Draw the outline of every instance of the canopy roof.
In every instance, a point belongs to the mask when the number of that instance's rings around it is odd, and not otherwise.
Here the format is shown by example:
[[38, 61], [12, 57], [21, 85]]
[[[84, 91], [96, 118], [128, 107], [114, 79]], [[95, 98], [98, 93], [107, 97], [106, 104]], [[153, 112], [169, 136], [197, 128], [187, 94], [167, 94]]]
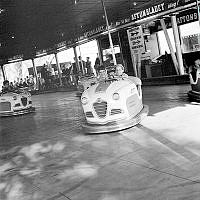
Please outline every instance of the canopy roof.
[[[0, 59], [6, 59], [22, 53], [25, 57], [30, 57], [35, 55], [35, 52], [41, 49], [46, 49], [55, 45], [63, 41], [74, 41], [74, 39], [83, 35], [88, 31], [105, 24], [104, 14], [103, 12], [101, 0], [0, 0]], [[162, 4], [164, 2], [172, 3], [174, 2], [178, 4], [180, 2], [194, 2], [194, 0], [127, 0], [104, 0], [110, 22], [116, 22], [131, 16], [131, 15], [147, 8], [150, 8], [154, 5]], [[151, 12], [151, 9], [146, 11], [146, 13]]]

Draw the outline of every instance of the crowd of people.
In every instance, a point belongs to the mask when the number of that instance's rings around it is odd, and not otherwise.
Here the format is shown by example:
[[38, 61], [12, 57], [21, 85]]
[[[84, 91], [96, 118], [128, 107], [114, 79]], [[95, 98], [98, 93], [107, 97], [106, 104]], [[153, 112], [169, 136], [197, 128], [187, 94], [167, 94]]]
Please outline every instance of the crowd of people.
[[[74, 59], [74, 63], [71, 63], [69, 62], [65, 64], [61, 67], [61, 78], [63, 86], [67, 87], [71, 87], [72, 86], [77, 85], [79, 77], [83, 75], [87, 75], [89, 76], [93, 74], [94, 73], [92, 67], [91, 62], [89, 57], [86, 58], [86, 61], [84, 61], [79, 55], [78, 60], [78, 67], [77, 65], [75, 57]], [[55, 73], [54, 68], [52, 67], [50, 67], [44, 64], [41, 68], [38, 79], [39, 79], [39, 89], [42, 90], [46, 90], [56, 88], [58, 88], [60, 85], [58, 73]]]
[[3, 83], [2, 89], [2, 92], [9, 90], [10, 91], [14, 91], [20, 88], [29, 88], [30, 90], [34, 88], [35, 83], [33, 77], [31, 76], [27, 76], [26, 78], [22, 79], [23, 78], [16, 80], [18, 81], [14, 80], [14, 82], [10, 82], [7, 80], [6, 79]]
[[[97, 54], [97, 58], [96, 58], [94, 67], [93, 68], [90, 59], [90, 57], [86, 57], [86, 61], [85, 61], [79, 56], [77, 61], [79, 62], [77, 64], [75, 57], [74, 59], [74, 63], [69, 63], [62, 65], [61, 70], [61, 78], [63, 86], [66, 87], [76, 86], [81, 77], [86, 76], [95, 76], [95, 75], [100, 79], [104, 77], [114, 77], [118, 74], [122, 73], [124, 77], [124, 67], [121, 65], [117, 65], [114, 70], [110, 70], [110, 66], [114, 66], [113, 60], [111, 56], [101, 65], [100, 59], [98, 55]], [[29, 88], [32, 90], [36, 89], [36, 88], [40, 90], [46, 90], [50, 89], [57, 88], [60, 86], [60, 82], [58, 74], [52, 66], [48, 67], [50, 66], [44, 64], [38, 73], [38, 83], [36, 87], [36, 79], [34, 82], [34, 79], [32, 75], [28, 76], [25, 78], [16, 80], [13, 82], [6, 81], [2, 88], [4, 91], [5, 85], [9, 84], [9, 85], [8, 89], [13, 90], [20, 88]]]
[[21, 89], [24, 88], [28, 88], [30, 90], [34, 89], [34, 84], [35, 86], [34, 80], [32, 76], [28, 76], [23, 80], [22, 78], [18, 80], [13, 82], [8, 82], [10, 81], [6, 80], [3, 82], [2, 91], [2, 93], [10, 92], [11, 91], [15, 91], [21, 88]]

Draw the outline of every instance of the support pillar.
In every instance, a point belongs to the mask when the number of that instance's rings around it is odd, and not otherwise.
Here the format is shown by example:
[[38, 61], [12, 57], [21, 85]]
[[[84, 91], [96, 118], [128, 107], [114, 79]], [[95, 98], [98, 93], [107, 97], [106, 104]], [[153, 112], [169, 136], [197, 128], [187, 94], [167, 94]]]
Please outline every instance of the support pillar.
[[200, 25], [200, 1], [198, 0], [196, 0], [196, 3], [198, 15], [199, 27]]
[[100, 61], [100, 65], [103, 65], [103, 58], [101, 45], [98, 38], [97, 40], [96, 38], [98, 50], [98, 54]]
[[176, 52], [178, 63], [180, 75], [183, 75], [184, 74], [184, 70], [183, 61], [181, 47], [179, 33], [177, 23], [176, 16], [174, 15], [172, 16], [171, 17], [172, 25], [174, 37], [176, 49]]
[[2, 64], [1, 67], [1, 68], [3, 76], [4, 82], [6, 79], [4, 68]]
[[112, 39], [110, 31], [110, 28], [107, 15], [106, 8], [104, 2], [104, 0], [101, 0], [102, 4], [102, 5], [104, 12], [106, 23], [107, 28], [108, 32], [109, 40], [112, 54], [114, 63], [115, 66], [117, 64], [114, 50]]
[[60, 65], [58, 61], [57, 53], [54, 53], [56, 62], [56, 64], [58, 71], [59, 80], [60, 86], [64, 85], [62, 83], [62, 75]]
[[[81, 50], [80, 45], [78, 45], [79, 49], [79, 54], [80, 52], [79, 56], [80, 54], [80, 61], [81, 65], [80, 67], [80, 63], [79, 66], [81, 69], [82, 74], [85, 75], [86, 73], [85, 68], [85, 64], [83, 62], [81, 54]], [[77, 61], [79, 62], [79, 60]]]
[[36, 79], [36, 89], [39, 89], [39, 83], [37, 71], [34, 60], [34, 58], [30, 59], [32, 60], [33, 70], [34, 76]]
[[82, 71], [80, 69], [77, 53], [76, 48], [77, 47], [73, 47], [75, 59], [77, 70], [78, 68], [78, 72]]
[[178, 66], [178, 62], [174, 51], [173, 48], [173, 47], [170, 40], [167, 30], [164, 20], [165, 19], [160, 19], [160, 22], [165, 35], [165, 36], [168, 46], [169, 47], [172, 59], [172, 60], [174, 64], [177, 75], [179, 74]]
[[122, 44], [119, 31], [118, 32], [118, 37], [120, 49], [120, 52], [123, 64], [125, 71], [126, 73], [128, 71], [127, 67], [125, 63], [123, 54], [122, 49]]
[[136, 77], [138, 77], [137, 64], [136, 55], [131, 55], [133, 67], [134, 75]]

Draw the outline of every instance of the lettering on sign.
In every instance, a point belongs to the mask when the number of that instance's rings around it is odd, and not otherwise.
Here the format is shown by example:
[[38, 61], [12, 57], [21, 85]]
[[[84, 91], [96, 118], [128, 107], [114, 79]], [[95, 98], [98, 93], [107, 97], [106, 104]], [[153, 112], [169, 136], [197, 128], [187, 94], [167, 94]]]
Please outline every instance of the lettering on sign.
[[135, 27], [131, 29], [127, 30], [128, 37], [129, 41], [130, 49], [132, 54], [136, 54], [143, 53], [145, 51], [144, 40], [142, 28], [141, 26], [136, 26], [138, 27]]
[[131, 15], [131, 19], [134, 21], [138, 20], [142, 18], [150, 16], [157, 13], [161, 12], [165, 10], [164, 5], [165, 5], [163, 2], [162, 4], [156, 5], [141, 11], [133, 14]]
[[186, 15], [178, 17], [177, 18], [177, 23], [180, 24], [178, 25], [187, 23], [191, 22], [199, 20], [198, 19], [198, 13], [194, 13]]
[[171, 0], [173, 1], [169, 2], [166, 1], [162, 3], [155, 5], [154, 5], [150, 7], [135, 13], [131, 15], [131, 19], [132, 21], [136, 21], [144, 18], [147, 17], [163, 12], [169, 10], [174, 9], [181, 6], [195, 2], [195, 0], [177, 0], [175, 1]]
[[10, 58], [8, 58], [8, 61], [17, 60], [18, 59], [22, 59], [23, 58], [23, 54], [19, 54], [21, 55], [16, 55]]

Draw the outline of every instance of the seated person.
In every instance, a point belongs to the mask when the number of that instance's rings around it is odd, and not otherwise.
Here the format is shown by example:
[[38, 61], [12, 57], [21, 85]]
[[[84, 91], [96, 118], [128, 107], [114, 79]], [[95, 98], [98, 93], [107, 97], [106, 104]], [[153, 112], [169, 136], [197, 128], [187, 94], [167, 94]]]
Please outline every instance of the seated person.
[[115, 74], [115, 78], [128, 78], [128, 76], [125, 72], [124, 74], [124, 68], [121, 64], [117, 64], [116, 67]]
[[10, 86], [9, 83], [8, 79], [7, 81], [6, 79], [3, 83], [2, 89], [2, 93], [5, 93], [3, 94], [10, 92], [12, 92], [13, 91]]
[[107, 71], [104, 66], [100, 66], [99, 69], [99, 74], [97, 79], [100, 81], [102, 81], [108, 79], [108, 76]]
[[9, 86], [10, 84], [10, 89], [13, 90], [14, 90], [14, 87], [13, 82], [10, 82]]
[[108, 74], [108, 78], [110, 79], [114, 79], [115, 77], [115, 72], [114, 71], [110, 71]]
[[198, 81], [197, 80], [197, 73], [200, 72], [200, 59], [198, 59], [194, 61], [194, 65], [189, 68], [189, 72], [191, 75], [194, 82]]
[[23, 88], [24, 87], [23, 80], [21, 77], [19, 84], [19, 88]]

